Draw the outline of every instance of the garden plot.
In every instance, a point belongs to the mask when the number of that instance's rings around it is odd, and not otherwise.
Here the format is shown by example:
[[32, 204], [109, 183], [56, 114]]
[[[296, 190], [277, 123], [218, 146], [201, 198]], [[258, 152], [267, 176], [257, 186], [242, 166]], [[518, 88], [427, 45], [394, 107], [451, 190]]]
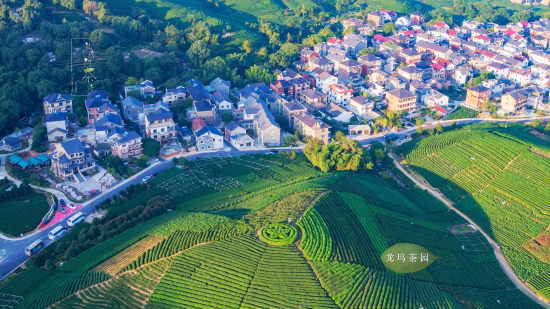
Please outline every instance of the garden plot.
[[165, 197], [169, 200], [173, 198], [182, 196], [187, 194], [187, 193], [200, 187], [207, 187], [219, 191], [235, 188], [242, 185], [242, 183], [228, 176], [217, 178], [214, 177], [214, 173], [210, 169], [210, 168], [202, 163], [198, 162], [193, 164], [188, 170], [181, 170], [180, 173], [172, 177], [159, 184], [159, 187], [169, 192]]
[[491, 251], [491, 246], [488, 242], [486, 238], [479, 232], [473, 233], [453, 233], [455, 237], [459, 240], [463, 247], [468, 253], [472, 252]]
[[10, 309], [18, 305], [19, 302], [23, 300], [23, 297], [21, 296], [0, 293], [0, 308], [5, 308]]

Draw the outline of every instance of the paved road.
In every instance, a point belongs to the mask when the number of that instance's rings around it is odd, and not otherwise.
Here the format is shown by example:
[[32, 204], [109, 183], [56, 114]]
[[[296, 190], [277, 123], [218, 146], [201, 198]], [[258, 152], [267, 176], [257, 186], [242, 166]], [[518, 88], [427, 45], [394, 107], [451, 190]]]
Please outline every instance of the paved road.
[[[53, 242], [47, 236], [48, 232], [57, 225], [55, 225], [41, 231], [37, 231], [21, 238], [8, 238], [0, 234], [0, 279], [1, 279], [15, 269], [21, 264], [26, 261], [28, 257], [24, 253], [25, 248], [34, 241], [38, 239], [44, 239], [46, 246]], [[171, 160], [161, 160], [140, 173], [131, 177], [125, 181], [99, 195], [93, 199], [84, 203], [80, 211], [88, 215], [94, 210], [94, 206], [106, 199], [118, 195], [119, 191], [123, 190], [130, 185], [140, 183], [142, 179], [145, 175], [149, 175], [153, 173], [159, 173], [171, 167], [172, 163]], [[239, 156], [244, 154], [265, 153], [270, 151], [266, 149], [260, 150], [235, 151], [225, 152], [197, 153], [184, 156], [190, 160], [214, 156]], [[66, 221], [68, 218], [59, 224], [67, 226]], [[290, 149], [284, 150], [296, 150], [301, 153], [300, 148]], [[60, 191], [52, 190], [58, 192]]]
[[443, 202], [451, 209], [452, 209], [477, 228], [487, 239], [491, 245], [501, 268], [510, 280], [515, 283], [516, 287], [520, 290], [527, 296], [542, 306], [550, 309], [550, 306], [547, 301], [540, 297], [529, 287], [522, 281], [518, 277], [513, 270], [504, 256], [500, 247], [496, 241], [495, 241], [472, 220], [459, 210], [453, 207], [453, 203], [450, 201], [442, 194], [438, 191], [428, 186], [422, 181], [421, 181], [407, 172], [391, 153], [390, 156], [393, 160], [394, 165], [412, 180], [421, 188], [425, 190], [435, 197]]

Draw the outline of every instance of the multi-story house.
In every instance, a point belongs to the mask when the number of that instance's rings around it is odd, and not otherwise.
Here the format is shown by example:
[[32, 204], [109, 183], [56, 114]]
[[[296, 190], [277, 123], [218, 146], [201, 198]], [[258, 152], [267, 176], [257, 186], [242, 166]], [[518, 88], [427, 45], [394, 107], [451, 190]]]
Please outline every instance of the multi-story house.
[[231, 143], [235, 148], [240, 149], [245, 149], [253, 145], [254, 141], [246, 132], [246, 128], [240, 124], [233, 121], [225, 126], [225, 139]]
[[293, 101], [289, 101], [291, 102], [284, 103], [283, 106], [283, 115], [287, 120], [290, 126], [293, 127], [294, 125], [294, 115], [303, 113], [307, 112], [307, 109], [303, 106]]
[[67, 118], [67, 113], [59, 112], [46, 115], [46, 124], [48, 141], [53, 142], [57, 142], [62, 141], [66, 139], [69, 128], [69, 124]]
[[328, 102], [328, 95], [324, 93], [314, 89], [311, 89], [304, 91], [300, 94], [299, 101], [306, 107], [311, 111], [323, 109], [327, 106]]
[[347, 60], [339, 64], [338, 75], [338, 79], [347, 84], [352, 83], [356, 84], [363, 80], [362, 79], [361, 71], [362, 65], [358, 62], [354, 60]]
[[123, 111], [122, 112], [125, 118], [130, 120], [134, 122], [138, 122], [139, 120], [139, 115], [143, 113], [144, 109], [142, 103], [137, 99], [131, 96], [129, 96], [124, 99], [121, 102], [122, 107]]
[[197, 117], [203, 119], [208, 124], [214, 124], [217, 120], [218, 114], [216, 105], [211, 102], [212, 101], [206, 100], [200, 100], [198, 101], [194, 101], [193, 104], [195, 112]]
[[359, 25], [363, 24], [364, 21], [362, 19], [358, 19], [358, 18], [353, 17], [342, 21], [342, 24], [345, 30], [346, 29], [349, 27], [353, 26], [357, 27]]
[[413, 49], [405, 49], [400, 52], [399, 57], [403, 63], [404, 62], [406, 65], [410, 65], [415, 63], [421, 61], [421, 57], [422, 55]]
[[145, 132], [148, 138], [152, 138], [156, 140], [160, 143], [161, 147], [165, 145], [170, 145], [170, 143], [175, 142], [177, 138], [177, 133], [176, 126], [173, 120], [173, 114], [170, 112], [162, 111], [157, 113], [153, 113], [145, 116], [145, 124], [146, 130]]
[[224, 95], [228, 96], [230, 91], [231, 83], [232, 82], [224, 80], [219, 77], [215, 78], [210, 84], [210, 86], [213, 90], [215, 93], [215, 91], [219, 91], [223, 93]]
[[530, 39], [531, 43], [536, 47], [534, 48], [546, 49], [548, 46], [548, 39], [540, 35], [533, 35], [535, 36], [531, 36]]
[[333, 103], [338, 104], [344, 107], [347, 107], [355, 91], [351, 88], [343, 84], [334, 84], [329, 86], [328, 101], [329, 103]]
[[367, 41], [364, 37], [352, 33], [345, 36], [345, 40], [342, 43], [342, 47], [346, 50], [348, 55], [355, 58], [359, 52], [361, 50], [367, 47]]
[[71, 113], [73, 112], [72, 103], [73, 98], [71, 94], [67, 94], [53, 93], [43, 98], [44, 102], [43, 101], [44, 107], [44, 112], [46, 115], [51, 114], [57, 112], [64, 112]]
[[165, 103], [161, 101], [159, 101], [153, 104], [147, 104], [143, 106], [143, 114], [146, 115], [154, 113], [158, 113], [164, 111], [168, 112], [170, 110], [169, 106]]
[[232, 112], [233, 108], [233, 105], [227, 95], [225, 95], [220, 91], [216, 91], [212, 95], [217, 108], [217, 112], [219, 115], [223, 115], [227, 112]]
[[521, 87], [531, 83], [532, 77], [532, 72], [527, 69], [514, 69], [516, 70], [511, 70], [509, 73], [508, 78], [513, 81]]
[[307, 63], [311, 58], [315, 57], [319, 57], [319, 53], [316, 52], [312, 50], [307, 47], [304, 47], [300, 53], [300, 61], [303, 63]]
[[402, 79], [408, 81], [418, 80], [422, 80], [423, 76], [423, 73], [417, 69], [415, 65], [409, 65], [411, 66], [402, 67], [398, 69], [398, 76]]
[[244, 100], [239, 103], [240, 107], [242, 105], [244, 109], [243, 118], [243, 123], [250, 122], [255, 135], [260, 145], [272, 146], [276, 146], [280, 145], [280, 126], [276, 121], [268, 106], [266, 102], [254, 95], [250, 95]]
[[85, 100], [85, 103], [88, 116], [88, 124], [92, 124], [102, 117], [107, 113], [112, 114], [118, 114], [118, 109], [113, 105], [111, 103], [107, 96], [105, 96], [106, 92], [104, 95], [100, 94], [96, 94], [96, 95], [92, 97], [88, 96], [88, 99]]
[[447, 106], [449, 101], [449, 97], [435, 90], [431, 89], [423, 97], [423, 102], [426, 106], [430, 107], [441, 106]]
[[357, 63], [358, 61], [361, 65], [361, 75], [363, 76], [367, 76], [373, 73], [373, 71], [380, 68], [382, 64], [382, 60], [378, 57], [372, 54], [368, 54], [364, 56], [362, 56], [357, 58]]
[[499, 63], [490, 63], [491, 64], [488, 64], [486, 70], [494, 74], [497, 79], [500, 79], [507, 78], [509, 74], [509, 72], [510, 66]]
[[386, 92], [386, 97], [388, 108], [388, 110], [395, 112], [400, 112], [405, 109], [408, 112], [413, 112], [416, 108], [416, 102], [417, 98], [414, 94], [407, 90], [401, 89], [397, 89]]
[[205, 126], [200, 129], [194, 132], [197, 149], [199, 151], [206, 151], [222, 149], [224, 148], [223, 136], [221, 132], [217, 129], [209, 126]]
[[422, 54], [426, 54], [427, 57], [440, 58], [447, 59], [447, 58], [451, 53], [452, 55], [452, 51], [451, 49], [434, 44], [423, 41], [421, 41], [416, 43], [415, 47], [416, 51], [417, 51]]
[[482, 81], [482, 86], [483, 86], [490, 89], [490, 93], [489, 98], [500, 97], [502, 93], [504, 86], [504, 84], [499, 82], [499, 80], [493, 79], [487, 79], [489, 80]]
[[308, 65], [310, 71], [312, 71], [318, 68], [328, 72], [333, 72], [333, 70], [334, 64], [324, 58], [314, 57], [309, 60]]
[[367, 23], [375, 26], [380, 29], [382, 28], [385, 22], [383, 14], [378, 11], [374, 11], [367, 14]]
[[338, 83], [338, 79], [337, 77], [332, 75], [327, 72], [322, 73], [316, 77], [316, 82], [317, 88], [321, 90], [323, 93], [327, 94], [329, 91], [329, 86]]
[[423, 13], [419, 12], [415, 12], [415, 13], [410, 14], [410, 24], [412, 25], [416, 25], [420, 26], [424, 25], [425, 21], [425, 17]]
[[351, 99], [350, 104], [350, 110], [356, 115], [360, 116], [364, 116], [370, 113], [371, 113], [374, 108], [374, 101], [370, 99], [363, 96], [356, 96]]
[[111, 153], [112, 155], [117, 156], [122, 159], [126, 159], [130, 157], [136, 156], [140, 156], [142, 153], [142, 137], [136, 133], [132, 131], [120, 134], [116, 134], [110, 139]]
[[322, 121], [318, 120], [312, 115], [308, 113], [303, 113], [299, 114], [294, 114], [294, 129], [299, 132], [303, 136], [309, 136], [320, 139], [326, 144], [328, 144], [329, 136], [329, 130], [330, 126]]
[[540, 64], [534, 64], [534, 65], [530, 67], [530, 69], [533, 74], [533, 76], [538, 77], [550, 77], [550, 65], [542, 63], [538, 63]]
[[170, 106], [175, 102], [178, 101], [184, 101], [186, 97], [186, 91], [185, 87], [181, 86], [176, 87], [178, 88], [172, 89], [166, 89], [166, 94], [162, 97], [162, 101]]
[[125, 97], [128, 96], [128, 92], [134, 90], [138, 90], [144, 98], [146, 96], [153, 97], [155, 96], [155, 88], [152, 82], [148, 80], [144, 81], [138, 85], [132, 86], [128, 86], [124, 87], [125, 91]]
[[289, 98], [293, 98], [294, 96], [294, 85], [290, 82], [286, 80], [282, 79], [281, 80], [277, 80], [270, 83], [270, 87], [274, 92], [283, 97]]
[[408, 81], [404, 79], [395, 76], [391, 76], [385, 80], [384, 87], [385, 85], [386, 90], [401, 89], [405, 89]]
[[118, 132], [112, 129], [122, 129], [123, 125], [122, 121], [118, 115], [114, 114], [106, 114], [105, 116], [97, 120], [93, 125], [97, 142], [100, 143], [104, 143], [108, 141], [109, 137], [113, 132]]
[[190, 80], [189, 81], [189, 85], [187, 88], [188, 95], [190, 96], [193, 102], [198, 101], [211, 101], [211, 98], [201, 81], [195, 80], [196, 79], [192, 79]]
[[513, 91], [502, 96], [501, 107], [503, 112], [511, 114], [515, 114], [520, 111], [524, 108], [527, 102], [528, 94], [521, 90]]
[[91, 149], [78, 139], [72, 139], [54, 145], [56, 146], [55, 151], [52, 157], [52, 167], [56, 176], [65, 181], [74, 181], [80, 183], [86, 180], [84, 176], [91, 172], [96, 170], [95, 159], [93, 158]]
[[479, 107], [485, 103], [485, 101], [489, 99], [491, 90], [481, 85], [477, 86], [475, 86], [471, 88], [467, 89], [466, 104], [467, 104], [474, 107]]
[[384, 83], [386, 79], [390, 76], [390, 74], [386, 72], [379, 69], [375, 69], [369, 76], [371, 82], [377, 82]]

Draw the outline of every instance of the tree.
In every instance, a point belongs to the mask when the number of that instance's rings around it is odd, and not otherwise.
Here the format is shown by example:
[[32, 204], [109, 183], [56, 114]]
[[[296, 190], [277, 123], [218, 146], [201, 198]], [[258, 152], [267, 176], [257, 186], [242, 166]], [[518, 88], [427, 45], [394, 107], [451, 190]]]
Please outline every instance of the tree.
[[263, 66], [254, 64], [253, 66], [246, 70], [245, 71], [245, 75], [249, 82], [266, 82], [266, 84], [268, 84], [274, 79], [274, 75], [267, 69]]
[[435, 129], [436, 129], [437, 132], [441, 133], [443, 132], [443, 128], [440, 122], [438, 122]]
[[43, 146], [43, 144], [46, 138], [46, 128], [45, 126], [41, 124], [37, 124], [34, 128], [33, 139], [31, 147], [32, 150], [38, 152], [42, 152], [46, 150]]
[[198, 41], [193, 42], [190, 47], [187, 51], [187, 54], [186, 52], [188, 58], [195, 66], [200, 67], [204, 62], [210, 55], [211, 51], [211, 49], [206, 42], [201, 40], [196, 40]]
[[355, 26], [351, 26], [347, 28], [346, 28], [343, 33], [345, 35], [349, 34], [354, 33], [356, 34], [358, 31], [357, 27]]
[[422, 131], [422, 126], [424, 122], [424, 121], [421, 117], [417, 117], [415, 121], [417, 128], [417, 132], [418, 134], [422, 134], [423, 130]]
[[205, 69], [208, 71], [213, 72], [216, 76], [217, 77], [225, 71], [227, 67], [226, 63], [224, 59], [218, 56], [205, 62]]
[[45, 264], [45, 266], [44, 264], [45, 269], [50, 270], [55, 269], [55, 263], [50, 259], [48, 259]]
[[348, 140], [344, 134], [340, 135], [329, 144], [324, 145], [322, 140], [315, 138], [310, 138], [304, 149], [304, 153], [310, 162], [315, 166], [319, 167], [322, 171], [327, 172], [334, 170], [356, 170], [365, 168], [370, 169], [373, 165], [371, 161], [371, 157], [365, 149], [355, 140]]
[[127, 92], [127, 97], [133, 97], [139, 100], [142, 100], [143, 98], [143, 96], [140, 90], [134, 89]]
[[152, 139], [148, 139], [147, 141], [143, 143], [143, 153], [148, 156], [151, 157], [157, 156], [160, 150], [160, 146], [157, 141], [156, 141]]
[[536, 118], [532, 121], [531, 125], [532, 127], [537, 128], [540, 124], [540, 120], [537, 118]]
[[548, 121], [545, 126], [544, 130], [548, 132], [549, 130], [550, 132], [550, 121]]
[[383, 25], [382, 31], [383, 31], [385, 35], [393, 35], [397, 30], [397, 28], [393, 22], [390, 22]]
[[86, 14], [90, 15], [94, 15], [96, 13], [97, 9], [97, 2], [95, 1], [89, 1], [85, 3], [83, 8]]
[[242, 45], [241, 48], [247, 55], [251, 53], [253, 49], [251, 42], [249, 40], [245, 40]]
[[294, 143], [294, 138], [291, 136], [287, 136], [286, 138], [285, 136], [284, 142], [285, 146], [286, 146], [290, 145]]
[[376, 162], [380, 162], [384, 159], [385, 155], [385, 154], [383, 149], [377, 149], [375, 150], [374, 151], [374, 155]]
[[374, 54], [378, 52], [379, 51], [375, 48], [365, 48], [361, 50], [360, 50], [358, 54], [358, 57], [364, 56], [370, 54]]
[[178, 164], [183, 166], [187, 166], [189, 163], [188, 159], [184, 158], [185, 157], [180, 157], [178, 160]]
[[222, 120], [223, 121], [227, 124], [234, 120], [234, 117], [232, 112], [228, 111], [223, 115]]

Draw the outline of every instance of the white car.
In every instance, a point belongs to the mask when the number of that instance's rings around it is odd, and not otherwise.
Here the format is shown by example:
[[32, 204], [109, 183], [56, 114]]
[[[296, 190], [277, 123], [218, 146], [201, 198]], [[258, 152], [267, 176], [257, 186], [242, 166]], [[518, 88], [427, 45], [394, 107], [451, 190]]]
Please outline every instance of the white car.
[[142, 181], [143, 182], [147, 182], [150, 178], [151, 180], [151, 176], [147, 176], [143, 178]]
[[159, 162], [159, 159], [157, 158], [154, 160], [157, 162]]
[[77, 209], [75, 205], [71, 203], [67, 205], [69, 206], [68, 207], [73, 210], [76, 210]]

